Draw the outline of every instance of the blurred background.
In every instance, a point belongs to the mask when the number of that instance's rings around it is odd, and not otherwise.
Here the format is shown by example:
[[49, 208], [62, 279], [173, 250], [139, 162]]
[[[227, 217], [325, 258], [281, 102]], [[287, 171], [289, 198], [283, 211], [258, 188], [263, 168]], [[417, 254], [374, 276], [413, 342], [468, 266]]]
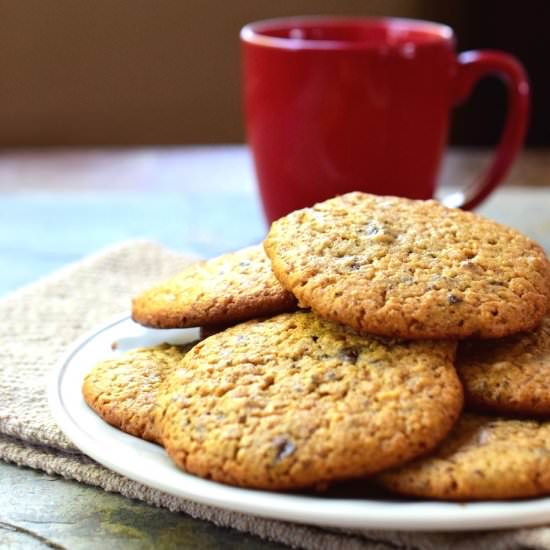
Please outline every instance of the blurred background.
[[[527, 143], [531, 146], [550, 145], [550, 72], [548, 68], [550, 2], [545, 0], [525, 0], [521, 2], [444, 0], [235, 0], [228, 2], [209, 0], [98, 0], [78, 3], [73, 0], [0, 0], [0, 148], [240, 143], [244, 140], [240, 96], [240, 66], [239, 29], [247, 22], [272, 17], [305, 14], [380, 15], [421, 18], [447, 23], [457, 31], [458, 50], [492, 48], [512, 52], [524, 63], [532, 81], [533, 107]], [[488, 79], [479, 85], [470, 101], [453, 113], [452, 145], [490, 146], [497, 141], [505, 110], [506, 97], [503, 85], [496, 79]]]

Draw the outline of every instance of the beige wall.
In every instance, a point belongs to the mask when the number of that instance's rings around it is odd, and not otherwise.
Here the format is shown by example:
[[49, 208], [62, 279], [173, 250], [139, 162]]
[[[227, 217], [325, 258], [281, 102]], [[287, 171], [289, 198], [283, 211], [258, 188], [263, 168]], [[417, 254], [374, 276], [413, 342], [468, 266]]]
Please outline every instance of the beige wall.
[[275, 16], [320, 13], [415, 16], [427, 18], [426, 0], [298, 0], [294, 1], [254, 0], [214, 1], [210, 0], [0, 0], [0, 147], [56, 145], [107, 145], [231, 142], [242, 140], [238, 31], [248, 21]]

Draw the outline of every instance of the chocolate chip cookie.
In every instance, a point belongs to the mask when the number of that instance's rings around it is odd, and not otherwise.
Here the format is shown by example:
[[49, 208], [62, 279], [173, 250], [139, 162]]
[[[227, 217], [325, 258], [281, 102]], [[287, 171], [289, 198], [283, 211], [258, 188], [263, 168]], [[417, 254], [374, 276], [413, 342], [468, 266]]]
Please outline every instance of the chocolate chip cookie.
[[466, 500], [505, 499], [550, 495], [550, 421], [519, 420], [464, 414], [450, 435], [433, 454], [396, 469], [380, 474], [377, 478], [383, 486], [401, 494], [419, 497], [461, 501]]
[[550, 416], [550, 316], [547, 316], [536, 330], [493, 341], [465, 342], [460, 346], [456, 364], [458, 373], [464, 385], [467, 402], [471, 407], [504, 414]]
[[106, 360], [98, 364], [86, 375], [82, 389], [85, 401], [95, 411], [108, 423], [132, 435], [161, 444], [156, 421], [156, 402], [159, 391], [166, 377], [179, 366], [183, 358], [192, 345], [184, 346], [174, 346], [164, 345], [152, 348], [144, 348], [131, 351], [116, 358]]
[[346, 324], [360, 331], [387, 336], [412, 339], [427, 338], [463, 338], [470, 337], [495, 338], [534, 328], [546, 314], [550, 284], [550, 263], [539, 245], [516, 231], [472, 213], [446, 207], [434, 201], [418, 201], [393, 197], [382, 197], [356, 192], [331, 199], [308, 208], [294, 212], [274, 223], [264, 244], [275, 274], [285, 288], [294, 293], [302, 306], [309, 307], [321, 317]]
[[255, 246], [195, 264], [176, 276], [146, 291], [134, 299], [132, 305], [132, 318], [142, 325], [155, 328], [180, 328], [197, 326], [226, 325], [248, 319], [290, 311], [296, 308], [296, 301], [291, 293], [283, 289], [271, 271], [271, 266], [261, 246]]
[[462, 408], [462, 388], [453, 366], [456, 343], [446, 341], [405, 342], [362, 336], [347, 327], [320, 319], [310, 312], [299, 312], [243, 323], [211, 336], [195, 346], [169, 378], [159, 399], [162, 440], [167, 451], [176, 464], [188, 472], [228, 484], [266, 489], [281, 490], [312, 486], [322, 487], [335, 480], [367, 475], [406, 461], [433, 448], [451, 429]]

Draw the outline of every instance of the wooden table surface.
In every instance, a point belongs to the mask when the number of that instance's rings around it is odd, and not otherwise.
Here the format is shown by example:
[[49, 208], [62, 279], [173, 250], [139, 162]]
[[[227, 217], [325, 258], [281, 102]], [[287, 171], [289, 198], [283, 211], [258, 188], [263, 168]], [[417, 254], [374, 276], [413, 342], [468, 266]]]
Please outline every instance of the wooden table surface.
[[[175, 249], [210, 256], [260, 241], [266, 230], [256, 190], [248, 151], [240, 146], [186, 148], [74, 151], [37, 151], [7, 152], [0, 155], [0, 296], [14, 289], [103, 247], [123, 239], [144, 238], [156, 240]], [[43, 473], [0, 463], [0, 548], [91, 548], [101, 546], [105, 548], [281, 548], [277, 545], [130, 500], [73, 482], [53, 478]], [[550, 150], [523, 152], [503, 186], [480, 208], [480, 212], [517, 228], [536, 239], [550, 252]], [[460, 187], [467, 184], [486, 166], [489, 156], [485, 151], [454, 151], [447, 154], [441, 177], [443, 184]], [[68, 507], [66, 502], [77, 502], [79, 507]]]

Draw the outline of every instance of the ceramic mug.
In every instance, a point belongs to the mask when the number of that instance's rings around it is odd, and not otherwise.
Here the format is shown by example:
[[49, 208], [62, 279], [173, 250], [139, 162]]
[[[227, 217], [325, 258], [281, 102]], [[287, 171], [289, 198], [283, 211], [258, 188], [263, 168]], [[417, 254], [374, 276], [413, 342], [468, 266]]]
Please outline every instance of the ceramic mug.
[[291, 211], [352, 190], [422, 199], [434, 197], [439, 166], [447, 141], [450, 109], [468, 97], [478, 80], [484, 76], [495, 75], [503, 79], [508, 89], [508, 113], [502, 136], [493, 161], [486, 174], [467, 190], [447, 198], [446, 203], [468, 209], [475, 207], [501, 182], [521, 146], [526, 131], [529, 103], [529, 85], [524, 69], [515, 58], [503, 52], [486, 50], [455, 53], [455, 41], [452, 29], [445, 25], [425, 21], [390, 18], [301, 17], [269, 20], [246, 25], [241, 32], [244, 85], [244, 101], [247, 136], [252, 150], [263, 206], [269, 222]]

